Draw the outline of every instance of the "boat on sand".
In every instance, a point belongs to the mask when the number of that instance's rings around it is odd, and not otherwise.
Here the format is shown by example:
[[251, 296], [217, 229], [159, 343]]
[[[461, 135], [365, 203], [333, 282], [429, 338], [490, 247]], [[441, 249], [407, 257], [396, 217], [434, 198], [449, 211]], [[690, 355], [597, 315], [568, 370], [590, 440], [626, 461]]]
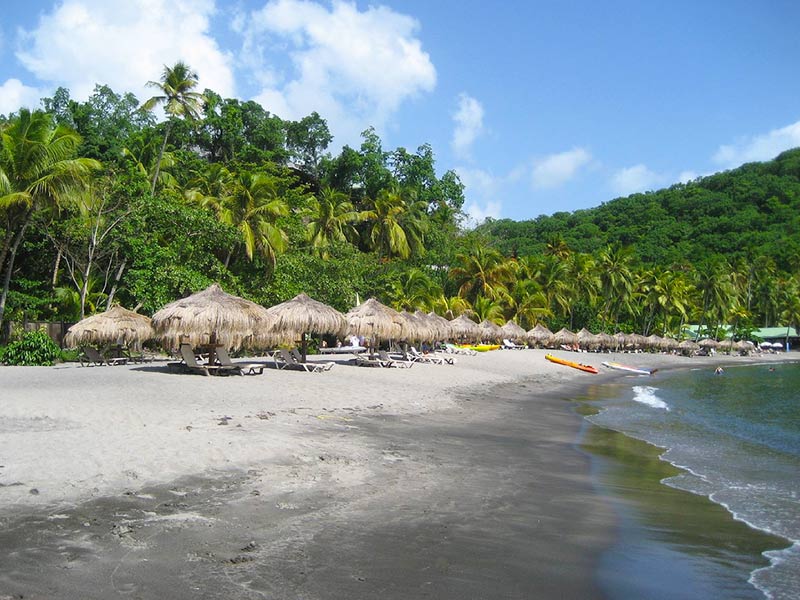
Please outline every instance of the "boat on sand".
[[598, 374], [599, 372], [597, 368], [593, 366], [580, 363], [560, 358], [550, 354], [546, 354], [545, 357], [548, 361], [558, 364], [571, 367], [589, 373]]
[[609, 361], [601, 363], [605, 366], [610, 369], [619, 370], [641, 375], [652, 375], [659, 369], [647, 369], [624, 365], [616, 362]]

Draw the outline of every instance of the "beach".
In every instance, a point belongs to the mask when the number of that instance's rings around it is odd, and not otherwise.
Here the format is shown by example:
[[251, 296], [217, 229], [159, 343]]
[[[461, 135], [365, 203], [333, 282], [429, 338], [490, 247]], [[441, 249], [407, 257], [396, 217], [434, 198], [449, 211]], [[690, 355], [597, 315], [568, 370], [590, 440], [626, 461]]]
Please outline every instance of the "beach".
[[[262, 375], [217, 377], [171, 374], [163, 363], [87, 368], [72, 365], [0, 368], [0, 519], [0, 597], [53, 598], [104, 598], [122, 596], [145, 598], [298, 598], [411, 597], [456, 598], [605, 597], [594, 576], [602, 551], [614, 543], [618, 521], [614, 507], [592, 481], [591, 460], [576, 444], [584, 423], [571, 401], [592, 386], [624, 376], [611, 370], [592, 375], [544, 361], [544, 351], [523, 349], [457, 357], [456, 365], [416, 365], [410, 369], [357, 368], [337, 356], [338, 365], [323, 374], [267, 368]], [[635, 362], [664, 370], [792, 359], [784, 354], [755, 357], [586, 354], [560, 352], [563, 357], [600, 367], [603, 361]]]

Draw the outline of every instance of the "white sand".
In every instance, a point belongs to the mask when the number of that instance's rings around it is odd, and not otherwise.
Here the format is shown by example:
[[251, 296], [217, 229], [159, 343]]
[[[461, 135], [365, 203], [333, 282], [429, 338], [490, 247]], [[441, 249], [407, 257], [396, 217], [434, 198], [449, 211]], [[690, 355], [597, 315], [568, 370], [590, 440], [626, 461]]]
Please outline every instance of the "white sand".
[[[184, 476], [294, 463], [327, 452], [356, 456], [367, 451], [345, 435], [353, 417], [359, 413], [408, 415], [447, 410], [457, 416], [462, 407], [458, 399], [464, 393], [490, 390], [492, 385], [523, 379], [535, 379], [538, 389], [555, 389], [560, 383], [597, 377], [544, 361], [544, 350], [494, 351], [473, 356], [458, 356], [454, 366], [416, 364], [412, 369], [361, 368], [341, 363], [328, 372], [318, 374], [267, 368], [262, 375], [218, 377], [170, 374], [163, 364], [84, 368], [70, 363], [53, 367], [0, 367], [0, 509], [24, 508], [35, 505], [56, 509], [95, 497], [135, 491], [149, 485], [168, 483]], [[564, 357], [600, 367], [602, 361], [611, 360], [651, 367], [688, 367], [792, 359], [784, 354], [750, 358], [721, 357], [697, 359], [658, 355], [579, 354], [559, 352]], [[335, 426], [342, 430], [334, 448], [325, 448], [314, 435], [315, 430]], [[358, 472], [351, 470], [341, 476], [358, 479]]]

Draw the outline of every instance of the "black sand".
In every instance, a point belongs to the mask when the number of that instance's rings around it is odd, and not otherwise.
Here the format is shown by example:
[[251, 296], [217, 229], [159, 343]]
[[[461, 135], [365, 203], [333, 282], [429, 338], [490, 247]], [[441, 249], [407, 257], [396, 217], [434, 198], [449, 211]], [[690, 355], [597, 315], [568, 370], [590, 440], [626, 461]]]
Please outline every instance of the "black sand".
[[[481, 390], [463, 399], [461, 411], [408, 418], [355, 416], [348, 423], [332, 420], [324, 430], [326, 451], [313, 459], [278, 465], [253, 465], [250, 471], [189, 480], [45, 513], [12, 515], [6, 506], [0, 536], [0, 597], [81, 599], [298, 598], [308, 599], [397, 598], [602, 598], [594, 576], [601, 552], [612, 544], [615, 520], [611, 506], [592, 486], [588, 457], [574, 445], [582, 421], [561, 398], [573, 392], [567, 389], [543, 391], [531, 382]], [[339, 436], [358, 436], [363, 452], [357, 456], [336, 453]]]

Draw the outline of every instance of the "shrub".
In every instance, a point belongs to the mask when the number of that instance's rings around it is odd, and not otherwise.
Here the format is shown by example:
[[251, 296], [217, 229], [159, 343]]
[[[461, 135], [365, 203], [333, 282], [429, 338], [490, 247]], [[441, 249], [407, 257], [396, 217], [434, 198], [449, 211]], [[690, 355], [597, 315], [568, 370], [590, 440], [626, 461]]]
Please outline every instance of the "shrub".
[[51, 366], [61, 355], [61, 350], [44, 331], [32, 331], [24, 334], [20, 340], [11, 343], [3, 350], [0, 361], [8, 365], [27, 366], [42, 365]]

